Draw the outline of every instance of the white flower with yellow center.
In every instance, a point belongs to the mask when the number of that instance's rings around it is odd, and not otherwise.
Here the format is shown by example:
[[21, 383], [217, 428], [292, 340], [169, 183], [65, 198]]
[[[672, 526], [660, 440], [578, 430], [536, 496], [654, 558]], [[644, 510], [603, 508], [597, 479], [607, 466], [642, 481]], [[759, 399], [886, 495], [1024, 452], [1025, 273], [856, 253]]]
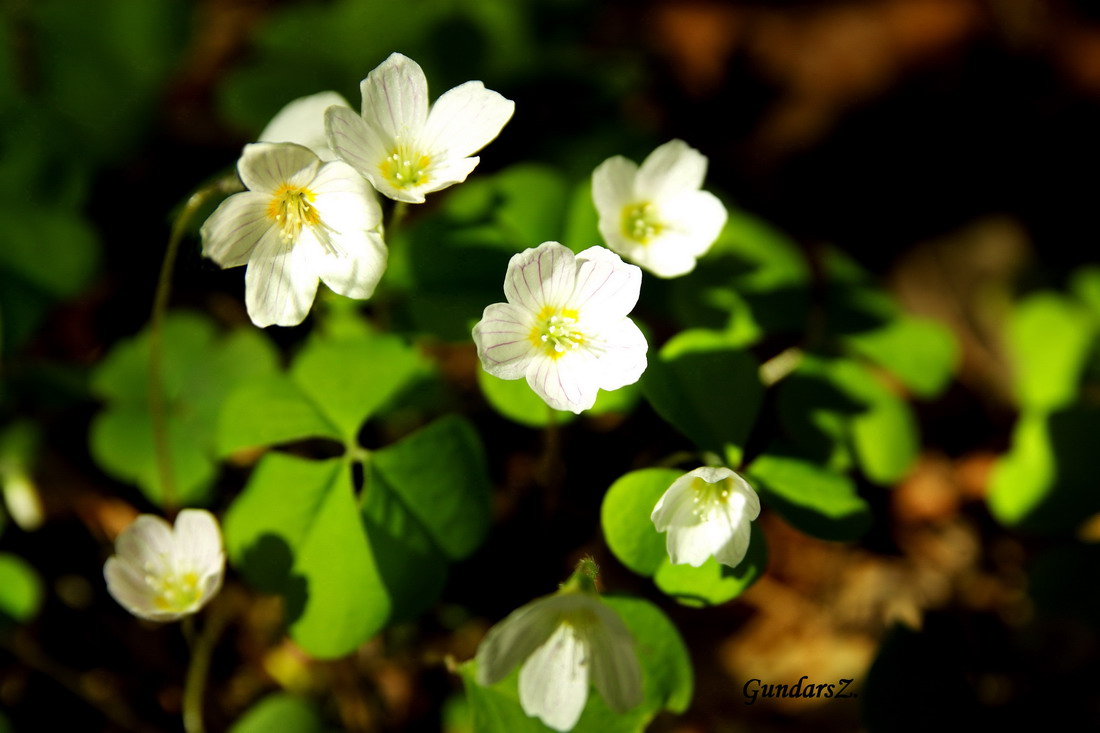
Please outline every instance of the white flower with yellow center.
[[334, 107], [326, 111], [326, 126], [330, 146], [338, 156], [366, 177], [380, 193], [392, 199], [412, 203], [423, 203], [427, 194], [464, 181], [478, 163], [480, 158], [471, 156], [495, 138], [514, 113], [514, 102], [487, 88], [479, 81], [469, 81], [446, 92], [429, 109], [427, 79], [420, 65], [399, 53], [393, 53], [361, 82], [362, 114], [358, 115], [348, 108]]
[[504, 285], [507, 302], [488, 305], [473, 332], [482, 366], [488, 373], [503, 379], [525, 378], [532, 389], [553, 408], [578, 413], [593, 406], [599, 389], [613, 390], [637, 381], [647, 366], [647, 340], [628, 315], [638, 300], [642, 272], [605, 248], [594, 246], [576, 255], [558, 242], [547, 242], [511, 257]]
[[667, 532], [666, 547], [672, 563], [699, 567], [713, 555], [719, 563], [735, 568], [745, 557], [750, 537], [750, 522], [758, 517], [760, 510], [759, 498], [750, 485], [740, 476], [727, 467], [700, 467], [678, 478], [661, 497], [650, 516], [658, 532]]
[[286, 105], [275, 115], [257, 138], [258, 142], [285, 143], [294, 143], [307, 147], [325, 162], [336, 160], [337, 156], [329, 147], [324, 124], [325, 112], [330, 107], [336, 106], [350, 109], [350, 106], [343, 96], [333, 91], [327, 91], [296, 99]]
[[727, 219], [727, 210], [713, 194], [700, 190], [706, 173], [707, 158], [680, 140], [673, 140], [654, 150], [639, 167], [632, 161], [620, 156], [610, 158], [596, 168], [593, 174], [593, 198], [599, 217], [599, 230], [609, 248], [660, 277], [678, 277], [694, 269], [696, 260], [708, 250], [717, 238]]
[[339, 161], [323, 163], [314, 153], [299, 144], [259, 143], [246, 146], [238, 165], [239, 176], [248, 190], [228, 197], [207, 220], [201, 230], [205, 254], [224, 268], [247, 265], [245, 280], [247, 310], [253, 323], [263, 328], [269, 325], [292, 326], [303, 322], [314, 300], [320, 279], [341, 296], [363, 299], [371, 296], [385, 268], [387, 252], [380, 233], [381, 210], [367, 182], [349, 166]]
[[519, 699], [524, 712], [557, 731], [569, 731], [575, 726], [585, 707], [591, 682], [613, 712], [625, 713], [643, 700], [642, 674], [631, 634], [619, 616], [593, 593], [566, 590], [534, 601], [518, 609], [489, 631], [477, 650], [477, 682], [486, 686], [499, 682], [518, 664], [522, 663], [519, 676]]
[[156, 621], [172, 621], [200, 610], [220, 589], [223, 577], [225, 560], [220, 529], [215, 517], [205, 510], [185, 509], [179, 513], [174, 528], [157, 515], [142, 514], [122, 532], [116, 540], [115, 553], [105, 564], [104, 573], [109, 593], [129, 612], [139, 617]]

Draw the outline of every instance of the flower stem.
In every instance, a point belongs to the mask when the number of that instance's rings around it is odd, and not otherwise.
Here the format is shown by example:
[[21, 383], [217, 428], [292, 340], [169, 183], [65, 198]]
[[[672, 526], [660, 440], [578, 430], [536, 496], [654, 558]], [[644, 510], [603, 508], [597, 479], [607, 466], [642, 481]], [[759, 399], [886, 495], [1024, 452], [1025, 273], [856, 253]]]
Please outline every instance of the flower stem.
[[396, 201], [390, 213], [390, 221], [385, 227], [385, 236], [388, 243], [404, 219], [409, 205], [403, 201]]
[[[193, 633], [187, 636], [191, 649], [191, 661], [188, 669], [184, 688], [183, 703], [183, 722], [186, 733], [205, 733], [203, 718], [203, 699], [213, 651], [230, 618], [228, 599], [224, 596], [211, 602], [209, 615], [200, 635], [195, 639]], [[192, 621], [192, 617], [187, 617], [185, 621]]]
[[169, 512], [175, 507], [177, 496], [171, 462], [163, 377], [163, 324], [171, 289], [171, 276], [181, 243], [188, 224], [196, 212], [213, 196], [227, 194], [241, 189], [241, 184], [235, 175], [225, 177], [193, 193], [189, 198], [173, 224], [159, 275], [151, 316], [149, 343], [149, 404], [155, 456], [161, 491], [162, 506]]

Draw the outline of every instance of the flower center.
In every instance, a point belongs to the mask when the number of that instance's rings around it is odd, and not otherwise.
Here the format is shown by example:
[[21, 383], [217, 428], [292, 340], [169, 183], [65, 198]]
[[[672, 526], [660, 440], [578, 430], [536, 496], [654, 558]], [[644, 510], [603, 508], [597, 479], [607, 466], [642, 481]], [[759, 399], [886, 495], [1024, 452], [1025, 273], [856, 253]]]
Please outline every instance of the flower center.
[[728, 501], [732, 484], [732, 478], [728, 477], [712, 484], [701, 477], [695, 477], [690, 486], [695, 491], [693, 513], [701, 521], [707, 521], [714, 516], [722, 504]]
[[660, 221], [657, 209], [651, 202], [643, 202], [625, 206], [622, 211], [622, 230], [625, 236], [642, 244], [647, 244], [654, 238], [661, 234], [666, 226]]
[[547, 355], [554, 359], [558, 359], [566, 353], [583, 345], [586, 339], [584, 335], [577, 327], [579, 313], [573, 309], [544, 306], [538, 314], [529, 334], [529, 339], [532, 344], [543, 349]]
[[431, 157], [411, 149], [403, 144], [399, 144], [392, 150], [390, 154], [380, 165], [380, 170], [384, 178], [395, 187], [400, 189], [420, 186], [429, 182], [428, 168], [431, 164]]
[[151, 586], [155, 593], [153, 600], [154, 606], [159, 610], [171, 612], [183, 612], [189, 610], [200, 600], [199, 576], [193, 571], [179, 573], [175, 572], [162, 576], [146, 575], [146, 582]]
[[280, 235], [284, 242], [289, 243], [296, 241], [304, 224], [316, 226], [320, 223], [320, 217], [312, 203], [316, 195], [307, 188], [284, 183], [273, 194], [267, 208], [267, 217], [278, 224], [281, 230]]

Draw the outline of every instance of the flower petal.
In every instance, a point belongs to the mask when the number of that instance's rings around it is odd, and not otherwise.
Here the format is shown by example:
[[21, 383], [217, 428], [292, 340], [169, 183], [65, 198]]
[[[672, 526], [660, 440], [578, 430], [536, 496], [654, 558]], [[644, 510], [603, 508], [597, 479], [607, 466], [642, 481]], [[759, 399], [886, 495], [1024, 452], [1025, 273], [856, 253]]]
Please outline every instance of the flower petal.
[[588, 628], [587, 638], [591, 652], [591, 670], [592, 682], [609, 707], [615, 712], [621, 714], [640, 704], [644, 697], [641, 669], [632, 635], [617, 613], [600, 603], [596, 604], [595, 611], [600, 622]]
[[651, 514], [651, 518], [658, 532], [664, 532], [672, 526], [686, 524], [694, 511], [694, 492], [691, 487], [694, 477], [694, 472], [679, 477], [674, 481], [657, 502]]
[[596, 361], [595, 357], [589, 350], [579, 349], [555, 358], [537, 350], [528, 364], [526, 378], [529, 385], [550, 407], [560, 410], [568, 410], [577, 414], [593, 406], [598, 392]]
[[613, 225], [614, 230], [622, 230], [622, 208], [638, 199], [635, 193], [635, 180], [639, 167], [632, 161], [622, 156], [615, 156], [604, 161], [592, 173], [592, 193], [595, 206], [600, 217], [601, 224], [606, 220]]
[[[359, 299], [367, 299], [372, 295], [386, 268], [387, 249], [380, 235], [360, 229], [332, 233], [329, 240], [336, 251], [328, 251], [310, 234], [314, 245], [309, 248], [311, 268], [330, 289], [343, 296]], [[306, 231], [298, 246], [307, 246]]]
[[308, 248], [285, 243], [278, 236], [271, 234], [261, 240], [248, 263], [245, 278], [246, 304], [249, 315], [254, 324], [260, 327], [272, 325], [291, 326], [301, 323], [309, 311], [315, 297], [318, 284], [318, 276], [310, 264]]
[[306, 186], [312, 181], [321, 165], [320, 159], [310, 150], [303, 146], [291, 143], [253, 143], [245, 146], [242, 156], [238, 162], [238, 172], [243, 183], [249, 190], [273, 194], [282, 185]]
[[519, 695], [522, 708], [527, 715], [537, 717], [546, 725], [558, 731], [571, 731], [578, 721], [587, 701], [589, 681], [588, 665], [590, 650], [571, 625], [561, 624], [553, 633], [550, 638], [529, 657], [521, 669], [519, 677]]
[[258, 242], [275, 224], [266, 212], [271, 198], [269, 194], [246, 191], [232, 195], [222, 202], [204, 223], [200, 231], [203, 243], [203, 253], [224, 268], [245, 265]]
[[685, 525], [673, 525], [667, 530], [666, 547], [672, 564], [688, 564], [694, 567], [700, 566], [733, 539], [735, 533], [733, 527], [729, 526], [724, 517], [719, 521], [701, 521], [695, 524]]
[[420, 66], [414, 61], [399, 53], [392, 53], [385, 61], [369, 73], [360, 85], [362, 96], [362, 116], [366, 123], [384, 136], [383, 144], [392, 143], [398, 138], [410, 140], [417, 138], [428, 117], [428, 88], [426, 76]]
[[483, 368], [491, 375], [504, 379], [518, 379], [525, 376], [534, 348], [530, 340], [530, 334], [533, 326], [531, 314], [522, 308], [506, 303], [496, 303], [485, 308], [482, 318], [473, 328], [473, 336]]
[[452, 185], [463, 182], [479, 163], [479, 157], [474, 156], [465, 158], [447, 158], [433, 164], [426, 172], [426, 181], [419, 186], [401, 189], [407, 196], [416, 198], [399, 199], [422, 204], [425, 194], [444, 189]]
[[142, 572], [130, 563], [122, 560], [117, 556], [111, 556], [104, 565], [104, 576], [110, 595], [131, 614], [144, 618], [153, 618], [157, 612], [153, 605], [153, 591], [144, 580]]
[[339, 232], [355, 230], [371, 230], [379, 227], [382, 221], [382, 212], [373, 189], [356, 170], [346, 163], [335, 161], [323, 165], [308, 188], [316, 195], [313, 204], [322, 221], [326, 226]]
[[518, 664], [527, 658], [548, 640], [560, 623], [560, 603], [555, 601], [556, 595], [535, 600], [514, 611], [502, 621], [490, 629], [479, 646], [476, 654], [478, 683], [487, 686], [499, 682]]
[[636, 182], [636, 190], [640, 199], [658, 202], [664, 198], [700, 188], [705, 177], [708, 162], [706, 157], [677, 138], [656, 148], [641, 165]]
[[712, 521], [725, 521], [728, 527], [730, 535], [726, 543], [717, 549], [714, 554], [717, 561], [730, 567], [735, 567], [741, 563], [745, 556], [749, 545], [751, 533], [751, 525], [744, 504], [746, 499], [740, 494], [734, 491], [727, 501], [725, 511], [719, 511], [720, 517]]
[[115, 555], [135, 567], [156, 574], [168, 567], [174, 554], [174, 541], [171, 526], [161, 517], [148, 514], [141, 514], [116, 538]]
[[504, 291], [508, 302], [536, 313], [545, 307], [563, 308], [574, 291], [577, 270], [575, 257], [571, 250], [556, 242], [544, 242], [536, 248], [530, 248], [512, 257], [509, 263], [504, 286]]
[[220, 571], [224, 566], [224, 558], [222, 537], [218, 521], [209, 511], [198, 509], [184, 509], [177, 516], [174, 529], [174, 542], [177, 569], [195, 572], [201, 576], [206, 576]]
[[600, 332], [600, 348], [595, 366], [597, 373], [594, 377], [599, 388], [609, 391], [637, 382], [647, 367], [647, 358], [648, 344], [644, 335], [635, 323], [628, 318], [623, 318], [618, 323]]
[[328, 144], [324, 125], [325, 111], [332, 106], [351, 108], [343, 96], [333, 91], [326, 91], [297, 99], [289, 103], [278, 112], [259, 135], [258, 140], [262, 142], [281, 142], [296, 143], [308, 148], [324, 161], [332, 161], [337, 157]]
[[728, 216], [727, 209], [715, 195], [706, 191], [692, 191], [671, 198], [661, 203], [661, 216], [666, 222], [669, 229], [684, 236], [692, 256], [699, 257], [709, 249], [721, 233]]
[[639, 297], [642, 278], [641, 270], [636, 266], [625, 263], [618, 255], [603, 247], [593, 246], [576, 255], [577, 268], [576, 283], [570, 305], [579, 311], [584, 321], [601, 320], [616, 321], [626, 316], [635, 306]]
[[498, 136], [502, 128], [511, 119], [516, 105], [498, 93], [486, 88], [481, 81], [469, 81], [447, 91], [434, 103], [428, 116], [426, 125], [420, 139], [421, 144], [434, 154], [441, 154], [448, 158], [464, 158], [478, 151]]
[[387, 189], [393, 189], [381, 173], [380, 166], [388, 154], [385, 145], [371, 129], [362, 117], [349, 108], [337, 107], [329, 107], [325, 113], [324, 122], [328, 144], [338, 158], [349, 165], [362, 176], [366, 177], [376, 189], [389, 196]]
[[633, 262], [659, 277], [666, 278], [678, 277], [691, 272], [696, 265], [697, 240], [673, 231], [667, 231], [646, 245], [632, 247], [625, 255]]

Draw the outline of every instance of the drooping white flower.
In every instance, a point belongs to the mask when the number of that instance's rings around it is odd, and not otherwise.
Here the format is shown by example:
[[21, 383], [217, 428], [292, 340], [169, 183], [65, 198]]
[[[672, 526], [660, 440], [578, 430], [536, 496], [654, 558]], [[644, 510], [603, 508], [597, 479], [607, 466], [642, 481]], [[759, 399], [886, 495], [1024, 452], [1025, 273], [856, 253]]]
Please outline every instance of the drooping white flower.
[[484, 370], [502, 379], [524, 379], [552, 408], [578, 413], [593, 406], [599, 389], [613, 390], [637, 381], [647, 366], [647, 341], [636, 325], [627, 316], [639, 298], [641, 273], [638, 267], [624, 263], [619, 256], [597, 245], [576, 255], [558, 242], [547, 242], [511, 257], [504, 286], [507, 302], [488, 306], [472, 332]]
[[492, 685], [504, 678], [516, 665], [522, 663], [519, 676], [519, 694], [521, 706], [527, 715], [537, 717], [546, 725], [558, 731], [569, 731], [575, 726], [585, 707], [591, 682], [613, 712], [623, 713], [639, 704], [643, 698], [642, 675], [631, 633], [618, 615], [594, 594], [580, 591], [565, 591], [533, 601], [516, 610], [489, 631], [477, 650], [477, 682], [482, 685]]
[[237, 167], [241, 179], [248, 190], [228, 197], [205, 222], [201, 230], [205, 254], [224, 268], [247, 265], [245, 280], [247, 309], [252, 322], [261, 328], [270, 325], [292, 326], [302, 322], [312, 306], [320, 278], [338, 294], [357, 299], [370, 298], [385, 268], [387, 252], [380, 233], [381, 210], [367, 182], [347, 164], [337, 161], [323, 163], [314, 153], [299, 144], [259, 143], [247, 145]]
[[185, 509], [177, 516], [174, 528], [157, 515], [142, 514], [122, 532], [116, 540], [115, 553], [105, 564], [104, 573], [108, 589], [117, 602], [134, 615], [156, 621], [172, 621], [200, 610], [220, 589], [223, 577], [225, 560], [220, 529], [216, 518], [206, 510]]
[[332, 161], [338, 158], [329, 146], [325, 130], [325, 112], [329, 107], [336, 106], [350, 109], [350, 105], [343, 96], [333, 91], [326, 91], [296, 99], [284, 106], [271, 120], [258, 137], [258, 142], [285, 143], [294, 143], [307, 147], [325, 162]]
[[750, 537], [750, 521], [758, 517], [760, 510], [759, 498], [750, 485], [740, 476], [727, 467], [700, 467], [678, 478], [661, 497], [650, 516], [658, 532], [667, 532], [666, 547], [672, 563], [700, 566], [713, 555], [717, 561], [730, 567], [736, 567], [745, 557]]
[[427, 194], [464, 181], [478, 163], [479, 157], [470, 157], [495, 138], [514, 113], [514, 102], [487, 88], [479, 81], [466, 82], [444, 93], [429, 110], [427, 78], [416, 61], [394, 52], [361, 82], [362, 116], [346, 108], [330, 108], [324, 117], [330, 146], [338, 156], [366, 177], [380, 193], [392, 199], [413, 203], [423, 203]]
[[696, 259], [710, 249], [725, 224], [728, 211], [712, 193], [700, 190], [707, 168], [707, 157], [680, 140], [672, 140], [654, 150], [639, 167], [625, 157], [615, 156], [603, 162], [593, 173], [593, 198], [599, 217], [599, 230], [609, 248], [660, 277], [673, 277], [689, 273], [695, 266]]

